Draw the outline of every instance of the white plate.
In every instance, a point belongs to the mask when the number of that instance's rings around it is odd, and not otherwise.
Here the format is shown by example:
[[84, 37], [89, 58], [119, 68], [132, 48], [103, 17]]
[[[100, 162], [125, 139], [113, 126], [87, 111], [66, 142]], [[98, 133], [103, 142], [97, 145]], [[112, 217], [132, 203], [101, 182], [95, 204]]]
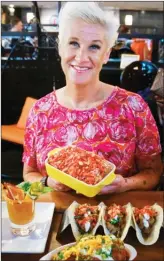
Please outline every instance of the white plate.
[[[76, 242], [65, 245], [62, 246], [57, 248], [54, 250], [50, 252], [46, 255], [41, 258], [40, 261], [46, 260], [50, 260], [48, 261], [52, 260], [52, 256], [65, 248], [65, 247], [72, 246], [77, 243], [74, 243]], [[132, 246], [128, 244], [125, 244], [124, 243], [125, 247], [129, 253], [130, 257], [129, 256], [129, 261], [134, 260], [137, 255], [137, 253], [136, 249]]]
[[2, 202], [2, 233], [1, 252], [4, 253], [43, 253], [45, 249], [46, 243], [48, 236], [55, 206], [55, 203], [48, 203], [36, 202], [36, 206], [35, 204], [36, 210], [35, 220], [36, 226], [36, 230], [29, 235], [30, 236], [24, 237], [15, 236], [11, 233], [10, 228], [10, 226], [7, 209], [6, 202]]

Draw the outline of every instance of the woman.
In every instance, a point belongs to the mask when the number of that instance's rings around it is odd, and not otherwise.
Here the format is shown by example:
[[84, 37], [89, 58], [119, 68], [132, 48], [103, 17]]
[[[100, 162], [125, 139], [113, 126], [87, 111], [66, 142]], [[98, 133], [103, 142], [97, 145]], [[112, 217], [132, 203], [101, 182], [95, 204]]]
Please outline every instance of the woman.
[[160, 144], [156, 125], [148, 107], [141, 97], [136, 94], [128, 92], [117, 87], [103, 83], [99, 79], [99, 74], [104, 63], [107, 63], [111, 49], [117, 37], [117, 33], [118, 25], [113, 17], [101, 10], [97, 3], [79, 2], [68, 2], [61, 11], [59, 19], [59, 51], [62, 67], [66, 77], [66, 86], [49, 94], [37, 101], [31, 111], [27, 122], [25, 138], [23, 161], [24, 161], [24, 179], [31, 182], [39, 180], [46, 181], [47, 185], [58, 190], [69, 190], [69, 188], [48, 177], [45, 168], [44, 162], [49, 151], [56, 147], [61, 147], [73, 144], [87, 150], [93, 151], [103, 156], [116, 165], [116, 172], [117, 176], [114, 182], [109, 186], [104, 187], [101, 192], [102, 194], [126, 191], [129, 190], [149, 190], [156, 186], [159, 181], [161, 173]]
[[20, 19], [16, 17], [13, 21], [12, 24], [12, 26], [11, 31], [14, 32], [22, 32], [23, 28], [23, 24], [21, 20]]

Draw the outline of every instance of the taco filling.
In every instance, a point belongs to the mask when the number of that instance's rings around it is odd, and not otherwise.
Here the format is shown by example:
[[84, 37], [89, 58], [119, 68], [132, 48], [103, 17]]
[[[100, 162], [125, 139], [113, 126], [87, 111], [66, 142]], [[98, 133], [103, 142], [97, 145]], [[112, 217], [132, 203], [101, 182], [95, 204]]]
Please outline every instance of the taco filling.
[[157, 212], [150, 206], [145, 206], [145, 207], [141, 209], [135, 208], [134, 213], [135, 220], [140, 229], [142, 233], [143, 237], [145, 237], [145, 238], [149, 236], [156, 221]]
[[92, 206], [88, 204], [84, 204], [80, 205], [75, 209], [74, 218], [78, 227], [79, 230], [81, 234], [87, 233], [91, 232], [96, 225], [97, 224], [100, 211], [100, 210], [99, 206]]
[[120, 239], [116, 239], [115, 236], [111, 235], [107, 236], [102, 236], [98, 235], [96, 236], [92, 236], [84, 238], [83, 238], [73, 246], [65, 248], [56, 254], [52, 257], [52, 260], [73, 260], [71, 261], [78, 260], [110, 260], [125, 261], [129, 260], [129, 254], [125, 248], [124, 243]]
[[106, 208], [105, 217], [104, 217], [106, 224], [107, 227], [109, 231], [117, 237], [121, 237], [122, 232], [126, 224], [126, 208], [122, 206], [114, 204], [112, 204], [112, 205]]

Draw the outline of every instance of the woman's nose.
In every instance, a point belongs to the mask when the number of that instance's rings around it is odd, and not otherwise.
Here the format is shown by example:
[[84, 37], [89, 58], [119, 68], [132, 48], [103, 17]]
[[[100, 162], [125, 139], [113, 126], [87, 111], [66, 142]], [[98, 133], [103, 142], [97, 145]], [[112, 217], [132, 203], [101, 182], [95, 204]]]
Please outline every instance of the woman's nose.
[[82, 48], [79, 48], [77, 51], [75, 59], [77, 60], [75, 61], [81, 62], [88, 61], [88, 55], [87, 51]]

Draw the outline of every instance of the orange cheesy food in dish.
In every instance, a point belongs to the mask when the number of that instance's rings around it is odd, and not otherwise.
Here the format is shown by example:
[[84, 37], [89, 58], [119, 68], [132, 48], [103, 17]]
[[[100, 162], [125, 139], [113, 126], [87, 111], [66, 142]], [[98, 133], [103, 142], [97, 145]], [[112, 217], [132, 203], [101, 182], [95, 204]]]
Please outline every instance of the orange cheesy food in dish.
[[110, 260], [121, 261], [125, 261], [129, 260], [129, 254], [124, 245], [123, 241], [119, 240], [121, 239], [116, 239], [114, 235], [104, 236], [99, 235], [95, 236], [90, 236], [83, 238], [80, 240], [74, 245], [70, 247], [66, 247], [66, 248], [60, 251], [52, 257], [52, 260], [73, 260], [71, 261], [78, 260]]
[[145, 207], [141, 209], [137, 208], [135, 208], [134, 214], [135, 220], [141, 231], [143, 236], [146, 237], [148, 237], [152, 230], [152, 228], [156, 221], [157, 213], [151, 206], [145, 206]]
[[107, 227], [111, 234], [113, 234], [117, 237], [121, 237], [122, 232], [126, 224], [126, 217], [127, 213], [126, 212], [126, 208], [123, 206], [118, 205], [114, 204], [106, 208], [105, 217], [104, 217], [106, 224]]
[[112, 168], [111, 164], [103, 158], [96, 154], [92, 152], [89, 152], [77, 147], [70, 146], [68, 147], [63, 148], [54, 154], [49, 157], [48, 162], [49, 164], [63, 172], [72, 176], [73, 177], [90, 185], [94, 185], [100, 182], [105, 176], [111, 172]]

